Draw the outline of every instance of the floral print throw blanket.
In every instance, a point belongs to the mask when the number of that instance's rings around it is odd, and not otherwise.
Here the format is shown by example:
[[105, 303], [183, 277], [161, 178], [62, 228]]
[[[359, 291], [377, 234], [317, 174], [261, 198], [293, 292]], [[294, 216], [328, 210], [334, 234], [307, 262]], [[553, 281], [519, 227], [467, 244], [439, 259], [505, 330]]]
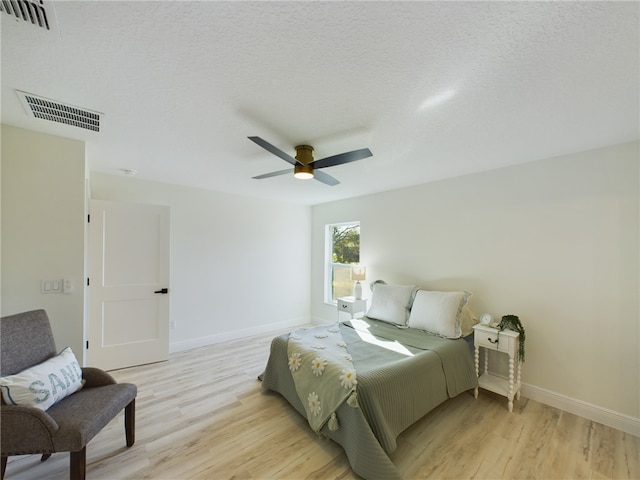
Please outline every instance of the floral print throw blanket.
[[310, 426], [317, 434], [328, 421], [328, 428], [334, 432], [340, 427], [335, 412], [346, 400], [351, 407], [357, 407], [356, 387], [357, 383], [356, 373], [352, 359], [340, 331], [339, 323], [294, 330], [289, 336], [287, 349], [288, 363], [294, 382], [297, 393], [305, 409]]

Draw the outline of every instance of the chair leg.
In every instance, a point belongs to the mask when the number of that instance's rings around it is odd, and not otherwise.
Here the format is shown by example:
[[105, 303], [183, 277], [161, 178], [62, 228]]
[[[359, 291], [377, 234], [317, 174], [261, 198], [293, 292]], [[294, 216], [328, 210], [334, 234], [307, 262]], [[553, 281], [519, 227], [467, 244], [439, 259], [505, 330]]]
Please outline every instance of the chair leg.
[[127, 447], [131, 447], [135, 442], [135, 398], [125, 408], [125, 423], [126, 443]]
[[4, 479], [8, 458], [7, 456], [1, 456], [1, 475], [0, 479]]
[[70, 452], [70, 480], [85, 480], [86, 470], [86, 446], [79, 451], [75, 452]]

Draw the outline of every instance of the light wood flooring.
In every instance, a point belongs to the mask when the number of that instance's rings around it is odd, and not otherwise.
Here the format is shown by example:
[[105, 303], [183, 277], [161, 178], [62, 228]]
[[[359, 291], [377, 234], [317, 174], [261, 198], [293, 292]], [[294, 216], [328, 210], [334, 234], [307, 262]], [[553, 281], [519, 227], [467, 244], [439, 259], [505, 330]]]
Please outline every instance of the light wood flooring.
[[[135, 446], [126, 449], [122, 413], [87, 445], [87, 479], [144, 479], [356, 479], [340, 446], [317, 437], [298, 413], [278, 394], [263, 392], [257, 377], [266, 363], [273, 333], [174, 354], [169, 361], [111, 372], [118, 381], [136, 383], [138, 387]], [[446, 402], [400, 435], [392, 460], [405, 479], [640, 479], [640, 439], [627, 434], [525, 398], [515, 402], [513, 414], [508, 413], [505, 399], [482, 390], [477, 400], [468, 392]], [[39, 456], [10, 457], [5, 478], [9, 480], [40, 479], [68, 479], [68, 453], [58, 453], [42, 464]]]

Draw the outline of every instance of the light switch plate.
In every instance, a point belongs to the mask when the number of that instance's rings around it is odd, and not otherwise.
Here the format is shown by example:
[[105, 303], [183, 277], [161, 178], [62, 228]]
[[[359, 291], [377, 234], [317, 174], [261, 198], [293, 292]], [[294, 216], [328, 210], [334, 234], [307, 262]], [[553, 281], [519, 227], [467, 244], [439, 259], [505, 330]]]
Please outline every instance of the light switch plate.
[[41, 280], [41, 293], [45, 294], [54, 293], [62, 293], [63, 291], [64, 280], [60, 279], [52, 279], [50, 280]]

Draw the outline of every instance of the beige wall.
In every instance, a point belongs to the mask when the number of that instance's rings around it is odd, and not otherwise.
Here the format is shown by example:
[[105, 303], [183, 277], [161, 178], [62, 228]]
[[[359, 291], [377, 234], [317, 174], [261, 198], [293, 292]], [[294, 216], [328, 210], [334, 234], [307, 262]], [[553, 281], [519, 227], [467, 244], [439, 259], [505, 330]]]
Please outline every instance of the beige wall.
[[[84, 284], [85, 198], [85, 146], [82, 142], [2, 125], [1, 166], [2, 174], [1, 203], [2, 207], [1, 226], [1, 301], [0, 308], [2, 316], [43, 307], [49, 315], [58, 350], [70, 345], [82, 363], [84, 355], [83, 324], [84, 318]], [[70, 279], [75, 289], [70, 293], [42, 294], [39, 287], [42, 279]]]
[[167, 205], [171, 208], [170, 314], [175, 326], [170, 332], [171, 351], [176, 351], [309, 322], [310, 300], [310, 263], [309, 256], [311, 207], [268, 201], [193, 188], [146, 181], [130, 177], [91, 173], [91, 196], [95, 199]]
[[312, 317], [327, 321], [335, 318], [335, 307], [323, 304], [323, 230], [325, 224], [353, 220], [361, 221], [361, 263], [367, 266], [367, 280], [384, 279], [390, 282], [415, 284], [432, 289], [452, 290], [465, 289], [474, 293], [470, 304], [475, 313], [489, 312], [497, 318], [508, 313], [519, 315], [526, 328], [527, 340], [523, 377], [529, 396], [591, 408], [637, 426], [640, 414], [639, 245], [638, 146], [636, 142], [413, 187], [313, 207], [312, 286]]

